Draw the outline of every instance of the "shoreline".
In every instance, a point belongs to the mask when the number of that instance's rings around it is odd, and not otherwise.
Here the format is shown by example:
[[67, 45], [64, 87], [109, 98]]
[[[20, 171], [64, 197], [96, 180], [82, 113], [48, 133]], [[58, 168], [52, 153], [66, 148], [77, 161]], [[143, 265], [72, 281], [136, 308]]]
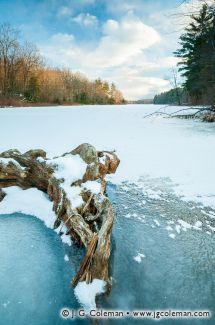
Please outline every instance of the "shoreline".
[[112, 104], [108, 104], [90, 103], [86, 104], [76, 103], [64, 103], [60, 104], [52, 103], [40, 103], [42, 102], [34, 103], [29, 102], [21, 103], [17, 103], [17, 102], [12, 105], [2, 105], [0, 101], [0, 109], [11, 108], [24, 108], [43, 107], [57, 107], [61, 106], [64, 107], [69, 106], [67, 107], [74, 106], [86, 106], [90, 105], [94, 106], [98, 105], [105, 106], [111, 105], [112, 106], [127, 105], [127, 103]]
[[12, 105], [2, 105], [0, 101], [0, 109], [3, 108], [22, 108], [39, 107], [47, 107], [68, 106], [82, 106], [86, 104], [74, 103], [59, 104], [53, 103], [43, 103], [39, 102], [37, 103], [27, 102], [23, 103], [17, 102]]

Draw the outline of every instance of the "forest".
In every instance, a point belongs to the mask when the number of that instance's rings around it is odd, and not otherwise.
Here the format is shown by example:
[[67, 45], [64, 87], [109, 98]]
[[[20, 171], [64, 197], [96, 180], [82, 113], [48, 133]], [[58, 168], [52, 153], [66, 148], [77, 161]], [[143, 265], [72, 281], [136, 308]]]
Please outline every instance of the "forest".
[[179, 59], [178, 70], [182, 77], [183, 81], [181, 88], [177, 83], [174, 88], [167, 92], [154, 96], [154, 104], [175, 104], [179, 105], [183, 104], [196, 105], [209, 105], [213, 107], [215, 103], [215, 10], [214, 5], [209, 5], [204, 3], [199, 12], [191, 15], [191, 21], [185, 29], [184, 33], [180, 36], [179, 47], [174, 54]]
[[24, 41], [20, 36], [20, 32], [7, 23], [3, 23], [0, 27], [0, 106], [25, 106], [31, 104], [39, 105], [39, 103], [44, 105], [51, 104], [117, 104], [124, 103], [123, 95], [117, 88], [114, 83], [109, 83], [98, 78], [98, 79], [91, 81], [83, 74], [66, 69], [54, 68], [48, 66], [37, 48], [34, 44]]

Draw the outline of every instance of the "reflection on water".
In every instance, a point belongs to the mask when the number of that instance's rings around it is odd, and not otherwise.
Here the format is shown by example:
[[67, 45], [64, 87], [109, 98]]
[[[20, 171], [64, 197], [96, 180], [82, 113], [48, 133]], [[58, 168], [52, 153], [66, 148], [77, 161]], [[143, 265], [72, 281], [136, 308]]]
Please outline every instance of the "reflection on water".
[[[191, 202], [183, 202], [173, 194], [170, 183], [167, 179], [154, 181], [144, 179], [145, 191], [138, 185], [124, 184], [120, 186], [108, 185], [108, 193], [116, 211], [116, 220], [113, 231], [111, 263], [110, 267], [113, 278], [113, 286], [109, 296], [98, 298], [99, 307], [111, 309], [125, 310], [142, 309], [199, 309], [214, 310], [215, 290], [214, 274], [215, 260], [213, 231], [215, 215], [211, 208], [204, 208]], [[33, 217], [16, 214], [0, 217], [0, 252], [1, 260], [0, 277], [1, 281], [0, 302], [1, 325], [47, 325], [58, 325], [70, 323], [70, 321], [63, 321], [59, 316], [59, 310], [65, 306], [76, 309], [80, 307], [69, 284], [77, 269], [84, 252], [74, 246], [70, 247], [63, 245], [56, 233], [44, 226], [42, 222]], [[151, 320], [134, 320], [126, 318], [125, 320], [101, 320], [98, 324], [152, 324]], [[166, 320], [158, 323], [177, 324], [215, 324], [214, 318], [210, 320]], [[76, 320], [72, 324], [90, 323], [90, 321]], [[65, 253], [70, 257], [68, 263], [64, 259]], [[178, 222], [184, 220], [185, 224]]]

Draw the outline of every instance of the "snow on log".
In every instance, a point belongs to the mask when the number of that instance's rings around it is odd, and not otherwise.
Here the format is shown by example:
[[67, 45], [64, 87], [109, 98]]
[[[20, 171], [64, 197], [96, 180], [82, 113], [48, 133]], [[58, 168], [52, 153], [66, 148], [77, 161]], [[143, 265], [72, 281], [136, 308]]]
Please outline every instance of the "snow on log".
[[56, 218], [52, 228], [67, 229], [64, 235], [68, 236], [80, 246], [85, 246], [86, 250], [86, 255], [82, 263], [79, 271], [73, 281], [73, 287], [84, 280], [88, 285], [96, 279], [109, 283], [108, 263], [110, 254], [110, 245], [111, 235], [114, 219], [114, 215], [111, 203], [105, 193], [105, 175], [115, 173], [120, 161], [114, 152], [98, 151], [90, 144], [82, 144], [70, 152], [65, 153], [61, 156], [50, 159], [46, 157], [46, 152], [42, 150], [30, 150], [23, 154], [15, 149], [9, 150], [0, 154], [0, 202], [5, 199], [6, 194], [2, 188], [16, 186], [25, 189], [36, 188], [48, 194], [49, 198], [53, 203], [53, 208]]

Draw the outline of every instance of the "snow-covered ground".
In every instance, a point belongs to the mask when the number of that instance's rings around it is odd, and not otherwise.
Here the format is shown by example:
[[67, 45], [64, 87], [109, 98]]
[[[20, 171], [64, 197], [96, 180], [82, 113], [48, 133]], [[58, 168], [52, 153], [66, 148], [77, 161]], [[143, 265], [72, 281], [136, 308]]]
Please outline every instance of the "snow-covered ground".
[[143, 118], [147, 115], [161, 108], [161, 112], [170, 112], [177, 111], [181, 107], [167, 107], [156, 105], [124, 105], [120, 106], [97, 106], [22, 108], [8, 108], [0, 110], [0, 140], [0, 152], [15, 147], [21, 151], [25, 151], [31, 148], [44, 148], [50, 157], [70, 150], [84, 142], [92, 143], [97, 149], [116, 150], [121, 160], [120, 166], [116, 174], [111, 177], [111, 181], [118, 183], [127, 180], [131, 182], [136, 181], [142, 176], [142, 182], [138, 182], [152, 195], [159, 196], [159, 192], [150, 188], [146, 189], [143, 177], [151, 178], [152, 183], [161, 178], [169, 178], [173, 190], [184, 199], [197, 201], [215, 208], [214, 184], [215, 180], [214, 166], [215, 156], [215, 125], [203, 123], [199, 121], [175, 119], [169, 119], [162, 115]]

